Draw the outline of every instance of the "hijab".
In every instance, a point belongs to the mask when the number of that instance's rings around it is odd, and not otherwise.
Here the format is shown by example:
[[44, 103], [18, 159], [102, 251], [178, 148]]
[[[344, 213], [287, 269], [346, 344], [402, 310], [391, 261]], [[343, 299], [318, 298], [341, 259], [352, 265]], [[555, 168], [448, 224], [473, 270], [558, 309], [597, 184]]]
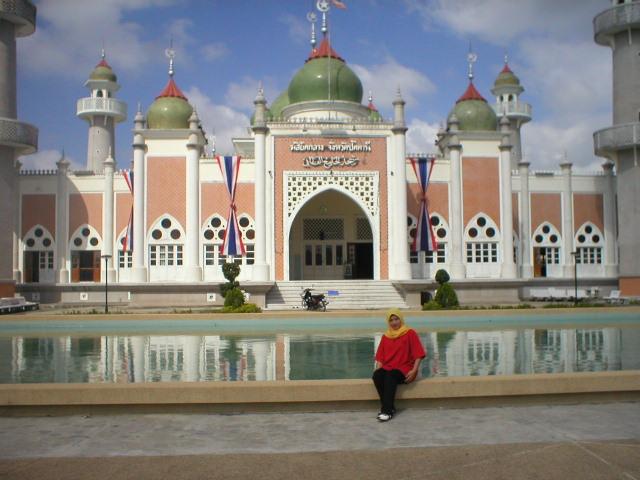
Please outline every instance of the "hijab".
[[[384, 334], [387, 338], [392, 339], [400, 338], [404, 335], [409, 332], [410, 328], [405, 325], [403, 316], [401, 312], [397, 309], [390, 309], [386, 314], [386, 319], [388, 327]], [[397, 316], [400, 320], [401, 325], [397, 330], [392, 329], [390, 325], [391, 316]]]

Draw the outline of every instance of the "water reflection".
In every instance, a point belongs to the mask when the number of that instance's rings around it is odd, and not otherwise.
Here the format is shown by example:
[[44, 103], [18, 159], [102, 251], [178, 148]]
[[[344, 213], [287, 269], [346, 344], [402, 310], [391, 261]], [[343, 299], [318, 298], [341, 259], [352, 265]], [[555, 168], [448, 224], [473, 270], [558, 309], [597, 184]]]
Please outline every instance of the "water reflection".
[[[107, 336], [93, 338], [75, 337], [24, 337], [0, 338], [0, 383], [77, 382], [108, 382], [235, 381], [362, 378], [369, 378], [373, 367], [373, 355], [381, 334], [343, 335], [299, 335], [275, 334], [257, 337], [223, 335], [195, 336]], [[620, 370], [640, 369], [640, 329], [595, 329], [472, 331], [420, 333], [420, 337], [429, 355], [422, 365], [422, 376], [464, 376]]]

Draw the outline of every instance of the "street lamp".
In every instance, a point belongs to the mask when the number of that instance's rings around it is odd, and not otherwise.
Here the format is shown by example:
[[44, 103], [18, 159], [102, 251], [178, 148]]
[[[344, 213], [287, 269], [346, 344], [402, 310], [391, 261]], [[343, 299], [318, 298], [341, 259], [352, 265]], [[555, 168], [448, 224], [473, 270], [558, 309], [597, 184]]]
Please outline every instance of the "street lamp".
[[574, 261], [574, 305], [577, 305], [578, 299], [578, 291], [577, 270], [577, 265], [578, 253], [579, 253], [577, 250], [570, 253], [573, 257]]
[[105, 281], [105, 314], [108, 314], [108, 262], [111, 257], [112, 259], [112, 255], [108, 254], [104, 254], [100, 256], [105, 260], [105, 271], [104, 275]]

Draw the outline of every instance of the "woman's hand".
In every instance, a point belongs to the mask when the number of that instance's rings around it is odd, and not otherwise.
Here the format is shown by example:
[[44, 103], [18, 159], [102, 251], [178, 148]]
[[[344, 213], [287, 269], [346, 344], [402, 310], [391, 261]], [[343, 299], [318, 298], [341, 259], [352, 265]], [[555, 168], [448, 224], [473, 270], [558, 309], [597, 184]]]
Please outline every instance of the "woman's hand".
[[410, 384], [408, 383], [412, 383], [415, 379], [417, 375], [417, 369], [413, 369], [409, 371], [405, 377], [405, 383]]

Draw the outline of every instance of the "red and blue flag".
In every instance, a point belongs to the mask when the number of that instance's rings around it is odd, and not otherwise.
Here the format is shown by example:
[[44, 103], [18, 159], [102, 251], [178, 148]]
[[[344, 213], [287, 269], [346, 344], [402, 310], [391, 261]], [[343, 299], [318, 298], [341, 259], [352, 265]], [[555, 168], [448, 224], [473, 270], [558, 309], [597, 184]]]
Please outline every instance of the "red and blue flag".
[[[132, 205], [123, 243], [122, 246], [124, 252], [131, 251], [133, 250], [133, 212], [134, 210]], [[130, 170], [123, 171], [123, 176], [133, 198], [134, 190], [134, 172]]]
[[413, 240], [411, 250], [414, 252], [422, 251], [429, 252], [437, 252], [438, 246], [431, 223], [428, 209], [427, 194], [430, 179], [435, 161], [435, 157], [420, 157], [410, 159], [412, 166], [417, 178], [421, 191], [420, 211], [418, 219], [416, 235]]
[[229, 194], [230, 203], [226, 229], [220, 251], [221, 255], [245, 255], [246, 253], [241, 234], [239, 229], [235, 201], [235, 197], [241, 159], [241, 156], [217, 156], [216, 158], [222, 174], [223, 180]]

